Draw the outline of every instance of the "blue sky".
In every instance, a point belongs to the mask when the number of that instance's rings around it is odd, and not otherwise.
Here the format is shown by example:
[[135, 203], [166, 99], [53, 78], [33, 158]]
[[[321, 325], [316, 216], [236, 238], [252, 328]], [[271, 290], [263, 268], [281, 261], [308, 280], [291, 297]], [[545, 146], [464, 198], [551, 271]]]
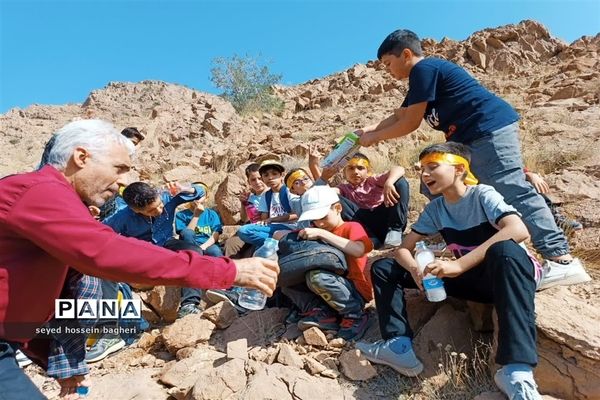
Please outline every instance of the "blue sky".
[[336, 0], [206, 1], [78, 0], [58, 1], [0, 0], [0, 114], [13, 107], [25, 107], [34, 103], [51, 104], [82, 103], [91, 90], [103, 87], [110, 81], [136, 81], [154, 79], [183, 84], [202, 91], [218, 93], [210, 81], [211, 60], [216, 57], [237, 54], [260, 55], [272, 61], [271, 70], [282, 75], [284, 84], [295, 84], [327, 75], [375, 58], [377, 47], [386, 35], [397, 28], [410, 28], [422, 37], [464, 39], [477, 30], [518, 22], [524, 19], [535, 19], [547, 26], [553, 35], [570, 43], [583, 35], [594, 35], [600, 32], [600, 2], [596, 0], [523, 0], [519, 1], [409, 0], [381, 1]]

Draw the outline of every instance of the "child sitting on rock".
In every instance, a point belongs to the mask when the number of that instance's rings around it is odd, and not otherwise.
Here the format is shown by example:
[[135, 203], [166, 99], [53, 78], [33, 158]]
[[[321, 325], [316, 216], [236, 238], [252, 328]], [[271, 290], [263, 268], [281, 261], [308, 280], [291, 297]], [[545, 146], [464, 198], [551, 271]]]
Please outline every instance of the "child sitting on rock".
[[[357, 347], [370, 361], [387, 365], [407, 376], [417, 376], [424, 368], [416, 356], [411, 345], [413, 333], [409, 325], [404, 296], [405, 288], [422, 288], [423, 275], [431, 274], [443, 280], [448, 295], [477, 302], [494, 304], [498, 317], [498, 345], [496, 360], [502, 367], [495, 375], [495, 383], [511, 399], [541, 399], [533, 375], [533, 369], [537, 363], [534, 298], [536, 287], [541, 277], [541, 268], [519, 243], [528, 238], [528, 231], [515, 209], [504, 202], [503, 197], [490, 186], [477, 183], [469, 168], [470, 152], [466, 146], [453, 142], [428, 146], [419, 156], [422, 167], [421, 179], [433, 195], [442, 194], [427, 205], [392, 258], [380, 259], [373, 264], [371, 272], [380, 327], [383, 340], [372, 344], [358, 342]], [[456, 260], [434, 260], [421, 272], [412, 253], [418, 241], [436, 232], [440, 233], [456, 257]]]
[[207, 186], [201, 182], [197, 182], [193, 184], [204, 188], [205, 195], [196, 200], [189, 202], [189, 208], [176, 213], [175, 229], [181, 239], [199, 247], [205, 255], [216, 257], [223, 256], [223, 252], [219, 246], [219, 237], [223, 231], [221, 219], [218, 213], [214, 210], [205, 206], [208, 190]]
[[[261, 198], [268, 189], [262, 180], [259, 171], [260, 165], [257, 163], [251, 163], [244, 169], [248, 187], [240, 196], [241, 208], [241, 224], [256, 223], [262, 219], [258, 210]], [[224, 245], [225, 251], [225, 256], [233, 258], [243, 258], [250, 257], [253, 252], [253, 246], [243, 241], [237, 233], [226, 240]]]
[[[400, 244], [402, 239], [402, 234], [407, 224], [409, 197], [409, 185], [404, 176], [405, 171], [403, 167], [396, 166], [384, 173], [377, 175], [373, 175], [371, 165], [367, 156], [357, 152], [344, 168], [344, 175], [347, 182], [337, 186], [340, 195], [358, 206], [352, 213], [352, 220], [360, 223], [364, 226], [376, 248], [387, 246], [396, 246]], [[318, 158], [310, 157], [310, 168], [316, 178], [320, 178], [327, 182], [337, 172], [332, 169], [325, 169], [322, 174], [318, 165]]]
[[312, 221], [312, 226], [300, 230], [299, 237], [306, 240], [320, 240], [339, 249], [345, 254], [348, 267], [347, 276], [341, 276], [329, 271], [317, 269], [306, 272], [306, 285], [302, 291], [297, 284], [292, 290], [282, 290], [302, 313], [298, 325], [299, 329], [304, 330], [315, 327], [325, 330], [338, 330], [338, 336], [348, 340], [361, 338], [369, 325], [369, 316], [363, 310], [365, 304], [372, 299], [372, 287], [365, 273], [367, 255], [372, 249], [372, 244], [363, 227], [357, 222], [344, 222], [341, 217], [342, 208], [339, 197], [334, 189], [327, 186], [314, 186], [303, 194], [301, 202], [302, 212], [299, 221]]
[[261, 221], [252, 224], [244, 225], [238, 230], [237, 234], [243, 241], [259, 248], [264, 242], [264, 240], [272, 236], [275, 231], [294, 229], [296, 224], [297, 215], [292, 212], [290, 201], [290, 194], [288, 189], [283, 182], [284, 167], [279, 161], [273, 160], [265, 160], [260, 164], [259, 172], [263, 181], [270, 188], [261, 196], [258, 210], [261, 214]]

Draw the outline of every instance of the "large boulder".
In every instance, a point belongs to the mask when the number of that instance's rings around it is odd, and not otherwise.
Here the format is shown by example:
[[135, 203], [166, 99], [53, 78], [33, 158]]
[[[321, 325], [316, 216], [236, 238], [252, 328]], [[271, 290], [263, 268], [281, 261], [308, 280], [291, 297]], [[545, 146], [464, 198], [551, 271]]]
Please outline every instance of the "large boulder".
[[176, 354], [178, 350], [187, 347], [191, 347], [201, 342], [205, 342], [209, 340], [216, 325], [197, 314], [191, 314], [179, 319], [174, 323], [163, 330], [162, 335], [163, 341], [168, 351], [172, 354]]
[[160, 286], [156, 286], [148, 291], [138, 293], [143, 302], [151, 306], [152, 310], [156, 312], [160, 318], [167, 322], [171, 322], [175, 321], [177, 317], [177, 313], [181, 297], [181, 289], [176, 287]]
[[600, 315], [600, 310], [572, 293], [567, 288], [561, 287], [544, 291], [536, 296], [536, 306], [538, 334], [538, 342], [539, 364], [535, 371], [536, 378], [541, 392], [569, 399], [600, 399], [600, 331], [599, 327]]

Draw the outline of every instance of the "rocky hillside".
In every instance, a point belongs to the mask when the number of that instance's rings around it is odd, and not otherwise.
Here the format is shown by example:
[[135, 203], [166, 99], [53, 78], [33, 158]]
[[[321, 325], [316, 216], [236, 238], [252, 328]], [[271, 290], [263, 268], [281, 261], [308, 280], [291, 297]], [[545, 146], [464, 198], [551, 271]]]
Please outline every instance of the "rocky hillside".
[[[390, 114], [401, 102], [407, 86], [390, 78], [378, 62], [368, 62], [302, 85], [274, 88], [285, 103], [283, 113], [240, 116], [229, 103], [218, 97], [175, 84], [153, 81], [134, 83], [113, 82], [91, 93], [83, 104], [56, 106], [33, 105], [25, 109], [13, 109], [0, 117], [0, 142], [5, 154], [0, 161], [0, 176], [35, 167], [44, 144], [54, 130], [74, 119], [95, 117], [110, 120], [119, 127], [136, 126], [147, 134], [134, 166], [140, 178], [160, 182], [165, 175], [170, 179], [203, 179], [217, 194], [216, 204], [228, 224], [235, 224], [239, 215], [237, 195], [241, 189], [240, 165], [274, 153], [290, 166], [305, 162], [308, 142], [317, 143], [325, 152], [336, 138], [349, 129], [372, 123]], [[600, 35], [584, 37], [570, 44], [554, 39], [545, 27], [532, 20], [477, 32], [464, 41], [424, 39], [425, 54], [446, 58], [463, 66], [489, 88], [507, 100], [521, 113], [522, 143], [527, 166], [546, 175], [556, 199], [561, 201], [566, 212], [584, 223], [584, 232], [570, 238], [575, 253], [584, 258], [596, 280], [600, 275], [600, 162], [597, 157], [600, 134]], [[240, 398], [267, 384], [284, 398], [314, 398], [317, 389], [306, 383], [325, 378], [324, 388], [334, 384], [336, 396], [319, 398], [395, 398], [412, 385], [379, 367], [375, 383], [358, 384], [345, 369], [365, 361], [353, 358], [352, 347], [329, 343], [306, 347], [302, 341], [271, 340], [268, 345], [254, 344], [249, 354], [254, 363], [226, 362], [207, 378], [209, 382], [225, 382], [219, 397], [205, 387], [199, 388], [194, 377], [165, 378], [166, 365], [183, 370], [224, 357], [228, 349], [211, 338], [211, 347], [199, 338], [184, 355], [165, 347], [165, 331], [157, 331], [147, 344], [117, 369], [109, 360], [95, 372], [97, 380], [111, 387], [139, 375], [160, 393], [151, 398], [165, 398], [166, 386], [176, 399], [191, 391], [190, 398]], [[550, 290], [538, 295], [540, 344], [542, 359], [539, 372], [544, 391], [563, 398], [600, 399], [600, 335], [597, 329], [600, 284], [594, 282], [574, 288]], [[420, 148], [429, 143], [443, 140], [443, 136], [425, 125], [405, 139], [381, 144], [367, 151], [380, 171], [395, 163], [405, 166], [415, 189], [417, 176], [410, 168]], [[453, 304], [425, 313], [421, 326], [433, 323], [426, 332], [431, 335], [456, 318], [468, 318], [466, 306]], [[422, 352], [429, 353], [436, 340], [423, 336]], [[411, 203], [416, 213], [424, 201], [415, 193]], [[303, 366], [310, 372], [305, 375], [291, 375], [289, 368], [296, 369]], [[161, 371], [158, 379], [144, 373], [144, 367]], [[466, 335], [462, 324], [455, 333], [457, 338]], [[570, 321], [569, 315], [583, 315], [582, 320]], [[49, 384], [38, 374], [39, 385]], [[240, 380], [227, 380], [232, 373]], [[368, 367], [359, 373], [372, 374]], [[227, 330], [217, 334], [227, 336]]]

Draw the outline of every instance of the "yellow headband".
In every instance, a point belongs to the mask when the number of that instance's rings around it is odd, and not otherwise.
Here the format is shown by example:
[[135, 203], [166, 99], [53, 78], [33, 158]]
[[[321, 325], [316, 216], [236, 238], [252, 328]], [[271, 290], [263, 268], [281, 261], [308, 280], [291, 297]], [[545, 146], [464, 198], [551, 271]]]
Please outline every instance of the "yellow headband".
[[350, 159], [347, 165], [348, 166], [362, 166], [366, 168], [370, 169], [370, 165], [369, 160], [362, 158], [355, 157], [355, 158]]
[[294, 172], [287, 178], [286, 185], [288, 188], [292, 188], [293, 185], [296, 180], [303, 178], [303, 177], [308, 176], [303, 170], [298, 170]]
[[454, 154], [444, 153], [430, 153], [422, 158], [420, 161], [421, 165], [434, 162], [440, 164], [459, 165], [463, 165], [467, 174], [467, 175], [464, 181], [466, 185], [477, 185], [478, 181], [475, 177], [470, 170], [469, 163], [466, 159], [460, 156]]

